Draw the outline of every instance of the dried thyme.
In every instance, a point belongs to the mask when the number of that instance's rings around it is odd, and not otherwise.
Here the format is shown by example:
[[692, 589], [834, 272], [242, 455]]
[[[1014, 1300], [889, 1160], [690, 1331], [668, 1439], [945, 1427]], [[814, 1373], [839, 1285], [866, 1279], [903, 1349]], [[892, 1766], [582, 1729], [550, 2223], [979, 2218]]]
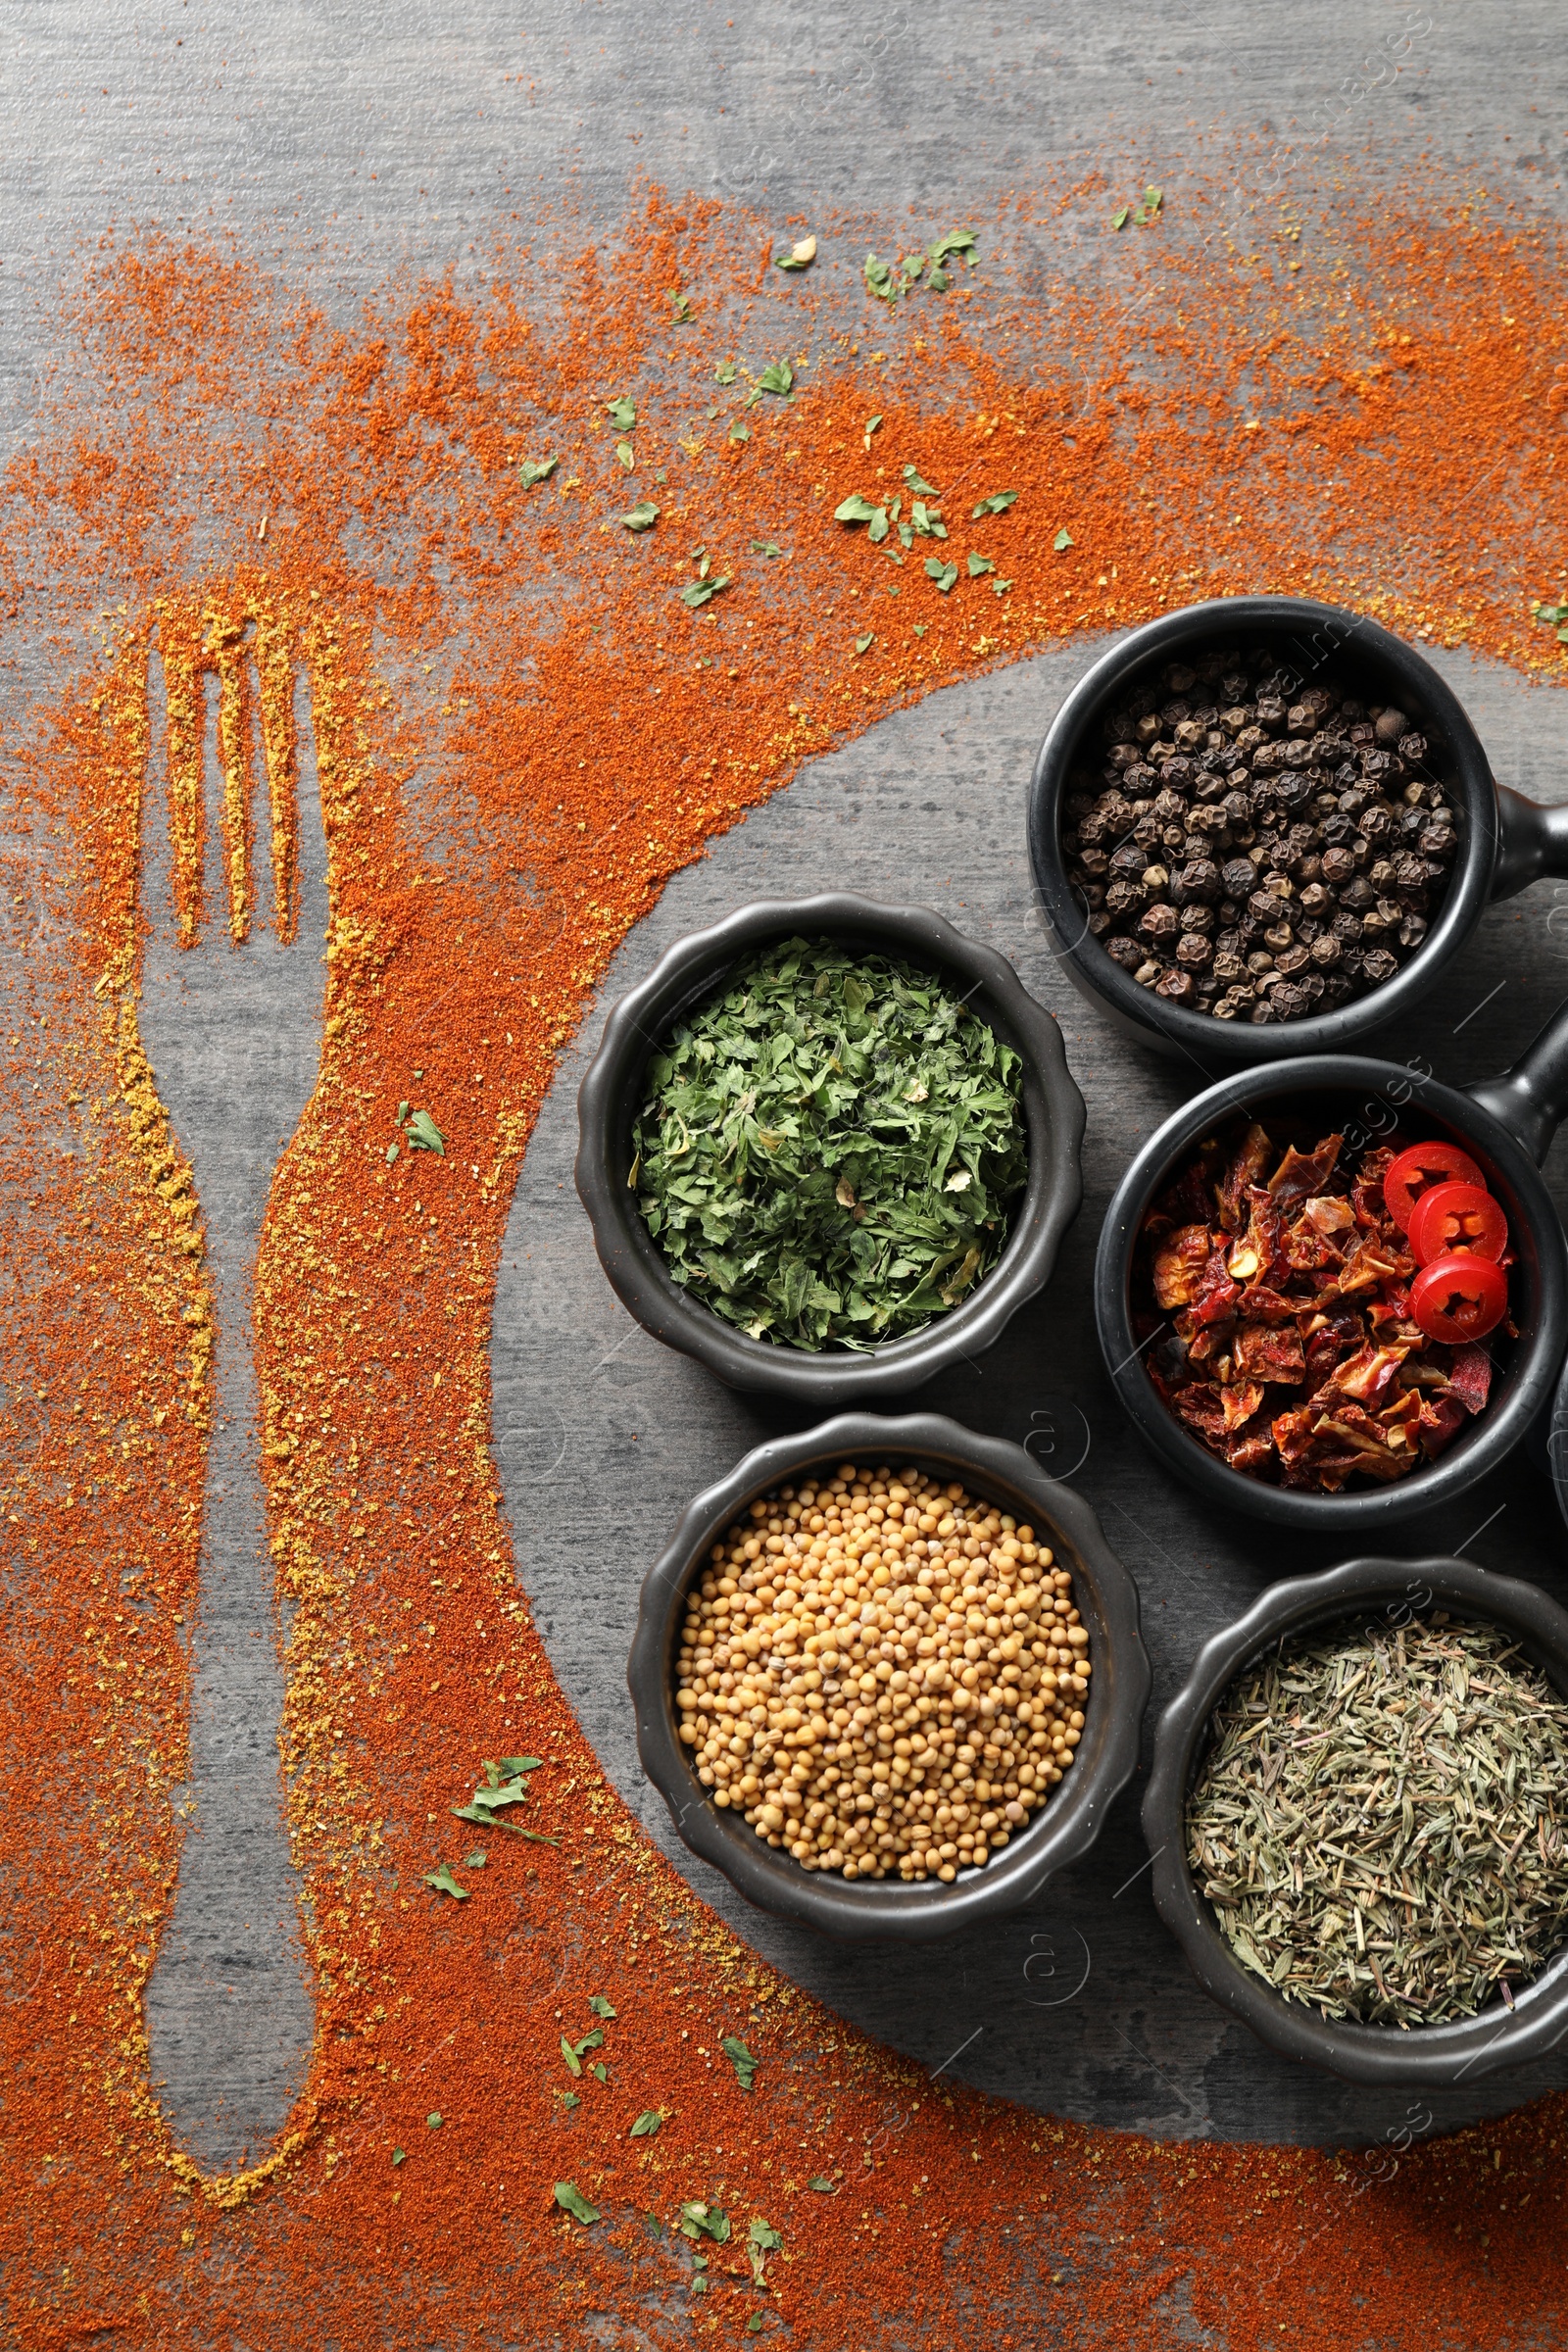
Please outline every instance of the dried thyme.
[[631, 1182], [674, 1281], [750, 1335], [808, 1349], [864, 1347], [910, 1333], [965, 1297], [999, 1259], [1027, 1171], [1019, 1057], [933, 975], [902, 961], [794, 938], [744, 959], [715, 998], [683, 1019], [649, 1068], [648, 1093], [634, 1127]]
[[1240, 1961], [1283, 1994], [1336, 2018], [1412, 2028], [1473, 2016], [1494, 1993], [1536, 1977], [1568, 1930], [1568, 1845], [1561, 1815], [1568, 1784], [1568, 1705], [1501, 1631], [1436, 1619], [1404, 1629], [1367, 1623], [1272, 1655], [1233, 1685], [1211, 1718], [1212, 1744], [1188, 1798], [1188, 1854], [1198, 1884]]

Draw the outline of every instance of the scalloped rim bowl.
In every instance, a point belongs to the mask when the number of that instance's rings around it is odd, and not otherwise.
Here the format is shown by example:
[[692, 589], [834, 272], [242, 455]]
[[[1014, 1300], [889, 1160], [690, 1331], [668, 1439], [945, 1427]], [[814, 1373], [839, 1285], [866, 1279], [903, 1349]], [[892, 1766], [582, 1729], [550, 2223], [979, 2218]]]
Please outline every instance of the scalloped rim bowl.
[[[1135, 1769], [1152, 1676], [1140, 1633], [1137, 1584], [1106, 1544], [1097, 1517], [1081, 1496], [1044, 1475], [1021, 1446], [980, 1436], [942, 1416], [847, 1414], [805, 1433], [764, 1444], [690, 1503], [663, 1553], [644, 1583], [628, 1673], [643, 1769], [662, 1795], [682, 1840], [758, 1907], [843, 1940], [932, 1941], [1023, 1907], [1055, 1872], [1086, 1854], [1099, 1835], [1108, 1808]], [[858, 1881], [807, 1870], [760, 1839], [744, 1821], [713, 1806], [678, 1739], [672, 1670], [684, 1600], [715, 1542], [750, 1501], [800, 1475], [846, 1461], [914, 1465], [964, 1484], [1036, 1527], [1074, 1579], [1074, 1599], [1089, 1633], [1093, 1677], [1084, 1735], [1071, 1770], [1041, 1811], [989, 1863], [947, 1884]]]
[[[775, 1393], [819, 1409], [844, 1407], [916, 1387], [961, 1355], [976, 1355], [996, 1342], [1017, 1310], [1049, 1281], [1061, 1241], [1082, 1200], [1080, 1151], [1086, 1116], [1054, 1018], [1029, 996], [1002, 955], [966, 939], [931, 909], [887, 906], [836, 893], [801, 902], [760, 902], [671, 946], [646, 980], [614, 1005], [579, 1092], [579, 1144], [574, 1176], [606, 1275], [629, 1311], [657, 1338], [694, 1357], [733, 1389]], [[680, 1013], [711, 993], [733, 962], [754, 949], [796, 934], [840, 939], [954, 974], [1022, 1060], [1029, 1173], [1002, 1259], [967, 1298], [916, 1332], [861, 1353], [844, 1350], [810, 1352], [752, 1338], [720, 1319], [672, 1281], [628, 1186], [630, 1130], [649, 1058]]]
[[1213, 1708], [1232, 1682], [1278, 1641], [1383, 1608], [1397, 1624], [1433, 1605], [1473, 1620], [1486, 1620], [1519, 1636], [1527, 1655], [1568, 1696], [1568, 1613], [1538, 1588], [1450, 1557], [1367, 1557], [1270, 1588], [1243, 1617], [1208, 1641], [1155, 1729], [1153, 1765], [1143, 1807], [1143, 1828], [1152, 1856], [1154, 1903], [1205, 1991], [1279, 2054], [1364, 2085], [1447, 2087], [1540, 2059], [1568, 2035], [1568, 1944], [1517, 1997], [1511, 2010], [1498, 2003], [1470, 2019], [1411, 2030], [1339, 2022], [1274, 1992], [1237, 1960], [1195, 1884], [1186, 1856], [1185, 1800]]

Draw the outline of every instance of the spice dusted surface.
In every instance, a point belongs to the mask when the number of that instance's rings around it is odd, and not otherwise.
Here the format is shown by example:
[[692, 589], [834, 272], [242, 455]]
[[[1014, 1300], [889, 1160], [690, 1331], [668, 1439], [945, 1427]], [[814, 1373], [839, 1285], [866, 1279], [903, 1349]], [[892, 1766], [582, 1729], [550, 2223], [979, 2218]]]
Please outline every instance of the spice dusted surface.
[[1443, 2024], [1510, 2000], [1559, 1950], [1568, 1922], [1568, 1842], [1561, 1814], [1568, 1755], [1568, 1707], [1509, 1637], [1490, 1626], [1448, 1622], [1441, 1613], [1402, 1630], [1374, 1623], [1289, 1647], [1240, 1679], [1217, 1705], [1188, 1802], [1188, 1853], [1197, 1882], [1241, 1963], [1283, 1994], [1328, 2017], [1403, 2029]]
[[[506, 294], [388, 294], [368, 326], [340, 329], [229, 253], [151, 242], [103, 259], [79, 323], [93, 389], [54, 392], [15, 473], [8, 563], [35, 611], [98, 624], [84, 657], [58, 651], [17, 763], [35, 864], [9, 850], [33, 952], [19, 985], [7, 1178], [29, 1211], [12, 1251], [30, 1308], [7, 1332], [23, 1669], [8, 1690], [7, 2100], [0, 2294], [16, 2341], [574, 2341], [626, 2315], [655, 2343], [724, 2326], [812, 2343], [949, 2341], [984, 2322], [1025, 2339], [1044, 2303], [1063, 2340], [1158, 2342], [1195, 2325], [1229, 2342], [1493, 2339], [1499, 2306], [1557, 2322], [1556, 2108], [1366, 2158], [1157, 2145], [992, 2104], [872, 2048], [720, 1934], [607, 1791], [519, 1602], [485, 1445], [487, 1306], [507, 1192], [551, 1066], [608, 955], [670, 871], [811, 754], [931, 685], [1182, 596], [1108, 428], [1055, 437], [1078, 384], [1016, 371], [1000, 333], [942, 330], [890, 380], [844, 337], [796, 396], [761, 389], [769, 346], [806, 340], [761, 306], [739, 393], [695, 458], [639, 388], [627, 428], [598, 407], [664, 356], [669, 280], [717, 306], [760, 223], [656, 205], [609, 281], [584, 235], [573, 280], [594, 347], [533, 318], [523, 265]], [[309, 2084], [276, 2154], [246, 2180], [202, 2180], [178, 2151], [139, 2043], [139, 2003], [172, 1888], [211, 1341], [199, 1213], [137, 1037], [132, 956], [148, 644], [166, 624], [205, 656], [276, 632], [309, 679], [333, 863], [326, 1067], [277, 1177], [256, 1288], [272, 1536], [289, 1609], [288, 1808], [309, 1899], [318, 2034]], [[1302, 331], [1349, 368], [1419, 301], [1432, 348], [1324, 426], [1327, 467], [1353, 448], [1400, 472], [1400, 532], [1432, 543], [1419, 582], [1318, 555], [1299, 446], [1210, 584], [1313, 586], [1526, 660], [1556, 658], [1509, 578], [1478, 584], [1446, 533], [1481, 438], [1516, 465], [1519, 507], [1549, 515], [1555, 454], [1531, 434], [1559, 331], [1537, 257], [1444, 214], [1376, 223], [1383, 309], [1314, 314]], [[823, 520], [879, 463], [959, 485], [953, 582]], [[1261, 340], [1229, 276], [1179, 264], [1205, 382], [1249, 388]], [[1197, 420], [1172, 435], [1194, 496], [1235, 488], [1231, 426]], [[525, 1838], [451, 1817], [528, 1754]], [[1504, 378], [1490, 326], [1499, 296], [1528, 322], [1528, 366]], [[623, 528], [637, 464], [677, 483], [650, 530]], [[686, 332], [705, 405], [676, 423], [699, 440], [728, 353]], [[1083, 318], [1106, 382], [1126, 367], [1114, 320]], [[665, 569], [641, 569], [677, 503], [692, 507]], [[1545, 525], [1513, 551], [1547, 584], [1557, 553]], [[401, 1102], [432, 1120], [445, 1149], [415, 1154]], [[614, 632], [636, 637], [646, 694], [633, 703]], [[877, 588], [884, 631], [840, 625]], [[133, 455], [82, 437], [120, 416]], [[1010, 327], [1033, 371], [1054, 338]]]
[[648, 1094], [631, 1132], [638, 1204], [676, 1283], [748, 1335], [813, 1350], [834, 1344], [861, 1348], [916, 1332], [970, 1293], [1002, 1256], [1009, 1212], [1028, 1177], [1019, 1058], [940, 978], [904, 961], [795, 939], [747, 959], [716, 999], [681, 1020], [648, 1066]]
[[1004, 1846], [1061, 1781], [1081, 1740], [1093, 1665], [1068, 1576], [1029, 1526], [911, 1467], [897, 1475], [845, 1463], [831, 1479], [759, 1499], [714, 1547], [709, 1569], [689, 1595], [676, 1664], [680, 1737], [715, 1807], [739, 1810], [759, 1835], [808, 1868], [865, 1878], [950, 1884]]

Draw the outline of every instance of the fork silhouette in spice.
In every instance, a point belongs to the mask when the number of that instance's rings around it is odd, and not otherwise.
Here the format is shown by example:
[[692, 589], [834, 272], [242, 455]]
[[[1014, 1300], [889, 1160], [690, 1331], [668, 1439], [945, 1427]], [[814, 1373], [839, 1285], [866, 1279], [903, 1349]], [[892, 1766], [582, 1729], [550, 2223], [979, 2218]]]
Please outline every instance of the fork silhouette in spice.
[[307, 675], [267, 612], [248, 621], [242, 610], [188, 625], [165, 616], [149, 665], [149, 766], [142, 827], [140, 894], [144, 940], [138, 1023], [160, 1094], [190, 1162], [205, 1226], [214, 1303], [211, 1436], [202, 1509], [199, 1609], [194, 1633], [190, 1784], [175, 1799], [187, 1822], [172, 1914], [165, 1929], [146, 2002], [153, 2077], [179, 2140], [206, 2170], [227, 2172], [254, 2161], [278, 2132], [304, 2080], [315, 2028], [300, 1933], [298, 1876], [290, 1860], [277, 1735], [283, 1692], [279, 1618], [266, 1528], [260, 1409], [254, 1345], [254, 1277], [261, 1231], [275, 1169], [316, 1085], [322, 1033], [327, 869]]

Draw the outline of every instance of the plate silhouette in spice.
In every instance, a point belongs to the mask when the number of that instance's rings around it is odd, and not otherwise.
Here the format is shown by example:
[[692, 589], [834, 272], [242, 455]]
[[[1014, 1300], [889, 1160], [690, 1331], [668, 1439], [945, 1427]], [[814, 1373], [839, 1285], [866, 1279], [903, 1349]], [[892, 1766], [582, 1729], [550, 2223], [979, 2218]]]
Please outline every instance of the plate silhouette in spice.
[[1330, 1494], [1398, 1481], [1439, 1456], [1489, 1403], [1495, 1340], [1507, 1335], [1508, 1226], [1469, 1155], [1443, 1142], [1347, 1147], [1346, 1136], [1284, 1112], [1265, 1123], [1241, 1117], [1199, 1146], [1146, 1214], [1133, 1259], [1134, 1330], [1148, 1348], [1149, 1376], [1169, 1409], [1209, 1451], [1240, 1473], [1274, 1485]]

